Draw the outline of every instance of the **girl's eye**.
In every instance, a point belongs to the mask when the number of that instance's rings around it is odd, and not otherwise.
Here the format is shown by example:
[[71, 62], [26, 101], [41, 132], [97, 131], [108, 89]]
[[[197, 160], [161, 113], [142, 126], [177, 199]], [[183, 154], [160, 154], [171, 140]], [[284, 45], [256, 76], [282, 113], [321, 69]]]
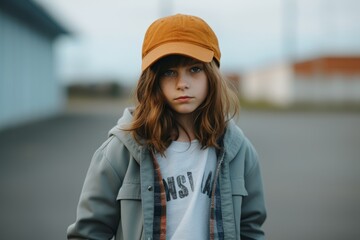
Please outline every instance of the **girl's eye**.
[[175, 76], [176, 72], [172, 70], [167, 70], [163, 72], [162, 75], [164, 77], [171, 77]]
[[197, 73], [203, 70], [201, 69], [203, 68], [201, 68], [197, 66], [193, 66], [195, 67], [191, 67], [190, 70], [191, 73]]

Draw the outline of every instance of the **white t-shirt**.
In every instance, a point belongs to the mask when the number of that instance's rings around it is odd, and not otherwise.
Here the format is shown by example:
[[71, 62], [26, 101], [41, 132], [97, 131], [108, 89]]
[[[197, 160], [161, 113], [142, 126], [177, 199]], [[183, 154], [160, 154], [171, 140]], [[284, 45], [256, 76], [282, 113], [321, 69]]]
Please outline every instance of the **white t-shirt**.
[[209, 215], [211, 191], [214, 179], [216, 164], [216, 153], [214, 148], [207, 148], [202, 150], [199, 142], [195, 140], [190, 142], [179, 142], [173, 141], [165, 152], [165, 158], [158, 154], [157, 158], [160, 168], [166, 192], [167, 202], [166, 208], [167, 210], [167, 239], [178, 240], [205, 239], [209, 239]]

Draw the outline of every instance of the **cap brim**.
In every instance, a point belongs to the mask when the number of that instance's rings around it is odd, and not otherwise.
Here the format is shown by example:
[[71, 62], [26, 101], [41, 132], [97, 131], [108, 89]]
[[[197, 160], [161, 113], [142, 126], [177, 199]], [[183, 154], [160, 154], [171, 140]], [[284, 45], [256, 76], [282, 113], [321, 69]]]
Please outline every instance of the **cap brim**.
[[178, 54], [188, 56], [196, 59], [203, 62], [211, 62], [214, 56], [214, 52], [213, 51], [193, 44], [181, 42], [171, 42], [163, 44], [156, 48], [150, 51], [142, 60], [142, 71], [143, 71], [159, 59], [165, 56], [173, 54]]

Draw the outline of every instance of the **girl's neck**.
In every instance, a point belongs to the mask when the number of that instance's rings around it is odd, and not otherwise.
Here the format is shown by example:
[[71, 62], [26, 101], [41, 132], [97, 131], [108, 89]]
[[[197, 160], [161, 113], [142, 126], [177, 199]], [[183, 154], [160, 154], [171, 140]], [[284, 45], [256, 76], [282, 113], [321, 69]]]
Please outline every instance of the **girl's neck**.
[[177, 137], [176, 141], [186, 142], [191, 141], [195, 139], [194, 128], [193, 114], [181, 114], [181, 115], [177, 115], [177, 120], [182, 127], [180, 127], [178, 128], [179, 134], [178, 139]]

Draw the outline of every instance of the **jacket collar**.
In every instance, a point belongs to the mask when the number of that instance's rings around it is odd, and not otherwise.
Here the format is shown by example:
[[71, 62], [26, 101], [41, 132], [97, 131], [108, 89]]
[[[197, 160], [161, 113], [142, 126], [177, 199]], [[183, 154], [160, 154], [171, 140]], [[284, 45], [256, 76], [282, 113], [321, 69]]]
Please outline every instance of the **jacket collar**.
[[[132, 114], [135, 108], [126, 108], [123, 113], [122, 117], [118, 121], [116, 126], [112, 128], [109, 132], [109, 136], [114, 135], [124, 144], [131, 154], [140, 165], [145, 156], [147, 148], [138, 144], [134, 139], [129, 131], [124, 131], [123, 129], [127, 128], [131, 122], [133, 117]], [[230, 120], [227, 125], [227, 127], [223, 139], [223, 144], [225, 153], [225, 160], [230, 161], [235, 157], [242, 145], [244, 140], [244, 135], [241, 129], [237, 126], [233, 120]]]

